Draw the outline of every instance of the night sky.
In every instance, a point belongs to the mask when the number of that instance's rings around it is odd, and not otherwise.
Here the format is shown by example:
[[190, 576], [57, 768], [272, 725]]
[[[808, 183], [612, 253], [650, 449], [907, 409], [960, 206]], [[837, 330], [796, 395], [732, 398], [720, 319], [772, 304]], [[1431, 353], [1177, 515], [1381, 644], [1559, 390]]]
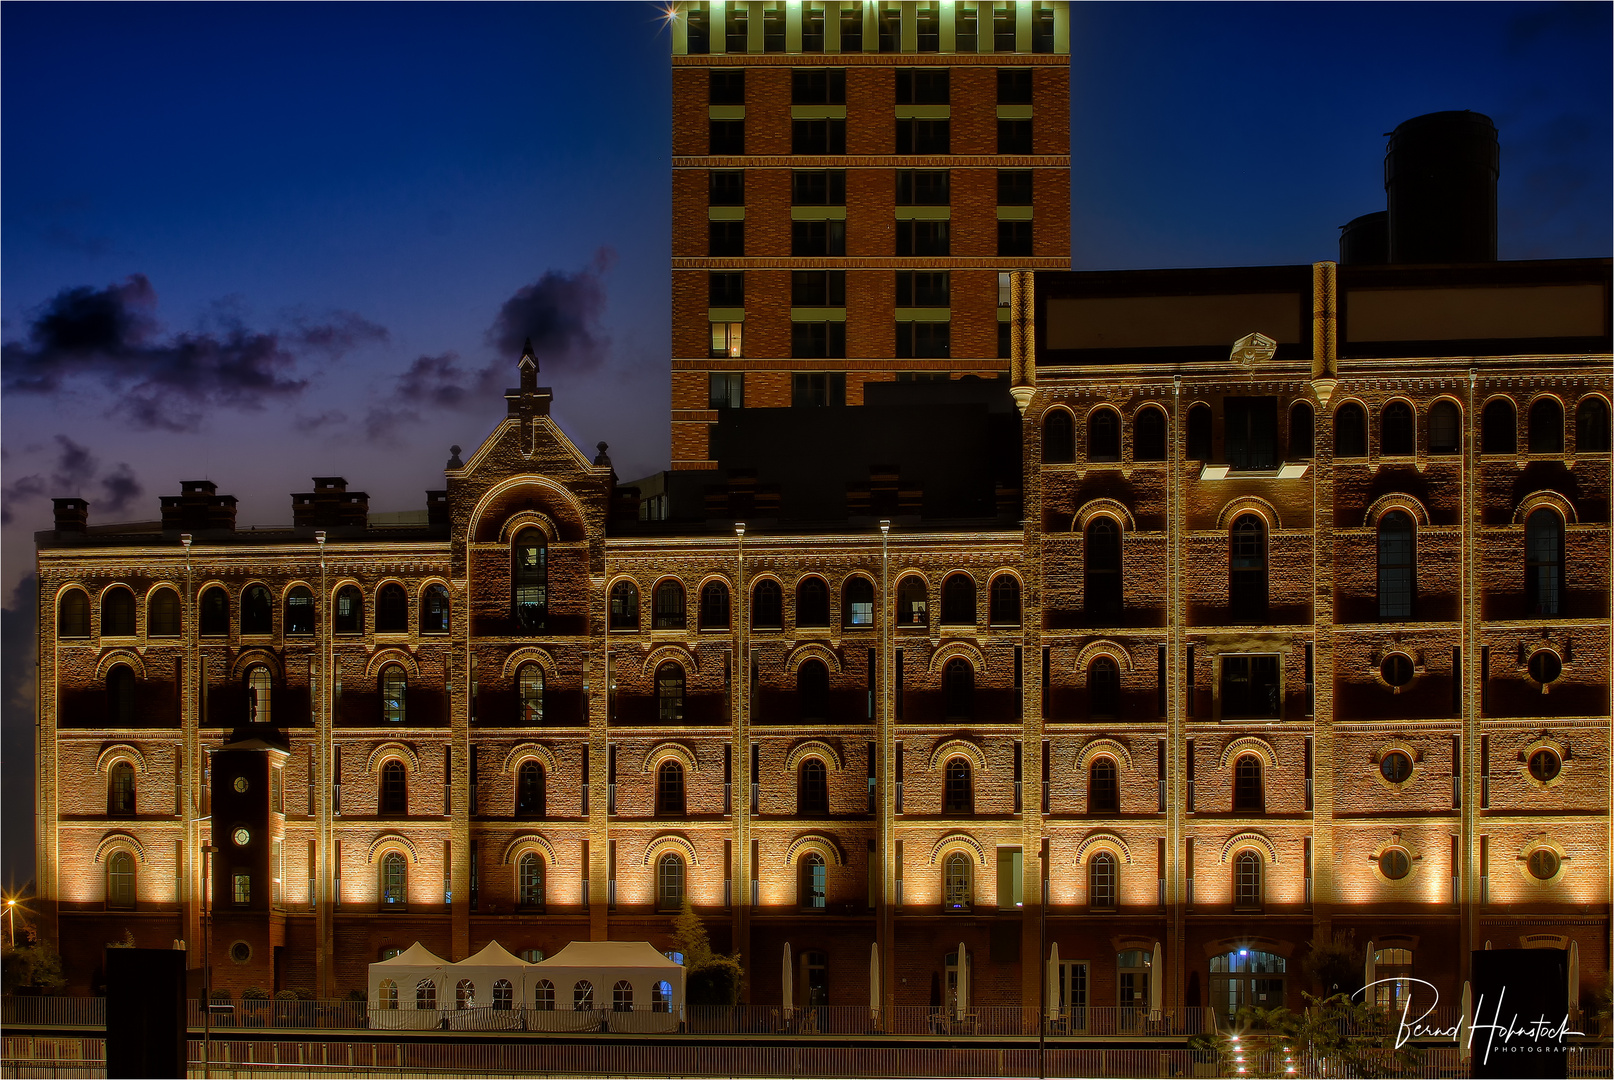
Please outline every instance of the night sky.
[[[341, 474], [380, 511], [422, 509], [454, 442], [471, 450], [500, 417], [522, 337], [533, 336], [560, 425], [586, 449], [604, 439], [623, 480], [665, 467], [668, 451], [670, 44], [658, 7], [649, 5], [9, 4], [0, 7], [0, 328], [3, 399], [4, 881], [31, 875], [32, 531], [50, 526], [50, 496], [87, 497], [93, 522], [152, 519], [182, 479], [208, 478], [239, 499], [239, 525], [290, 523], [290, 495], [316, 475]], [[1609, 256], [1611, 248], [1610, 4], [1123, 4], [1072, 4], [1072, 250], [1075, 269], [1300, 263], [1337, 256], [1337, 226], [1383, 206], [1384, 133], [1416, 114], [1465, 107], [1491, 115], [1500, 132], [1499, 255], [1505, 259]]]

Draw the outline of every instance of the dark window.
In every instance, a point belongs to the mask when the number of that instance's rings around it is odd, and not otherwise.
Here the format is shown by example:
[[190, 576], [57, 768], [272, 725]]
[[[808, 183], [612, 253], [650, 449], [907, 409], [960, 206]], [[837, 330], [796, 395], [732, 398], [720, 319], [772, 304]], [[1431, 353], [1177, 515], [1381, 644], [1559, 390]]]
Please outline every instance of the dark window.
[[947, 105], [950, 101], [949, 69], [944, 68], [899, 68], [896, 74], [896, 105]]
[[792, 72], [792, 104], [805, 105], [842, 105], [846, 103], [845, 82], [845, 68], [816, 68], [799, 69]]
[[1430, 454], [1445, 455], [1458, 453], [1461, 446], [1461, 418], [1457, 406], [1449, 400], [1442, 400], [1435, 403], [1430, 410], [1428, 420], [1428, 445]]
[[658, 907], [665, 911], [675, 911], [680, 909], [683, 903], [685, 870], [683, 860], [676, 855], [669, 853], [664, 855], [658, 860], [657, 871], [657, 889]]
[[1264, 813], [1264, 791], [1261, 761], [1255, 755], [1247, 754], [1239, 757], [1235, 763], [1234, 772], [1233, 811]]
[[826, 256], [841, 256], [845, 254], [845, 220], [799, 220], [791, 223], [792, 248], [791, 255], [797, 257]]
[[916, 13], [916, 51], [920, 53], [933, 53], [939, 51], [941, 14], [936, 6], [920, 6]]
[[1557, 853], [1549, 849], [1539, 848], [1531, 852], [1527, 860], [1527, 868], [1532, 877], [1538, 880], [1545, 881], [1552, 879], [1557, 875], [1561, 866], [1561, 860]]
[[946, 271], [897, 271], [896, 276], [896, 307], [950, 307], [950, 273]]
[[896, 123], [896, 144], [894, 152], [898, 154], [920, 154], [925, 155], [950, 153], [950, 119], [898, 119]]
[[[136, 606], [133, 594], [127, 587], [115, 586], [103, 593], [101, 605], [101, 635], [106, 636], [133, 636], [136, 631]], [[255, 632], [268, 633], [267, 629]], [[266, 599], [267, 591], [263, 590]]]
[[1033, 202], [1033, 172], [1029, 170], [997, 170], [997, 204], [1001, 206], [1031, 206]]
[[[228, 634], [230, 618], [230, 603], [228, 595], [222, 587], [215, 586], [209, 588], [202, 593], [199, 606], [200, 634], [204, 636], [223, 636]], [[340, 622], [337, 630], [341, 632]]]
[[610, 596], [610, 629], [636, 631], [639, 627], [639, 614], [638, 593], [636, 585], [630, 581], [620, 581], [612, 588]]
[[1341, 406], [1335, 414], [1335, 456], [1341, 458], [1358, 458], [1367, 456], [1366, 416], [1362, 406], [1354, 402], [1348, 402]]
[[1089, 878], [1089, 906], [1096, 909], [1105, 910], [1112, 909], [1117, 906], [1118, 879], [1116, 858], [1108, 852], [1098, 852], [1091, 857], [1088, 864]]
[[946, 717], [950, 719], [967, 719], [973, 717], [974, 683], [974, 669], [968, 660], [957, 656], [946, 665], [943, 675]]
[[714, 257], [742, 257], [745, 253], [745, 221], [723, 220], [708, 222], [709, 242], [709, 256]]
[[1107, 757], [1097, 757], [1091, 762], [1090, 769], [1088, 799], [1088, 812], [1094, 814], [1114, 814], [1119, 812], [1118, 772], [1115, 761]]
[[1112, 717], [1117, 715], [1119, 694], [1119, 673], [1117, 665], [1112, 658], [1101, 656], [1093, 660], [1088, 672], [1089, 713], [1095, 717]]
[[955, 10], [955, 51], [960, 54], [976, 53], [978, 46], [977, 30], [978, 22], [976, 9], [965, 5], [956, 5]]
[[668, 760], [662, 762], [658, 769], [657, 776], [656, 813], [662, 816], [683, 816], [685, 809], [685, 796], [683, 768], [678, 762]]
[[[1017, 67], [1013, 68], [998, 68], [997, 73], [997, 104], [1032, 104], [1032, 73], [1029, 67]], [[1011, 40], [1007, 51], [1013, 51], [1013, 44]]]
[[872, 581], [862, 577], [850, 577], [846, 582], [843, 591], [843, 625], [848, 626], [872, 626], [874, 621], [874, 593]]
[[1033, 256], [1033, 236], [1032, 221], [999, 221], [997, 225], [998, 239], [998, 256]]
[[[970, 762], [963, 757], [953, 757], [946, 762], [944, 776], [944, 813], [969, 815], [973, 813], [973, 799]], [[956, 660], [952, 663], [964, 663], [967, 669], [967, 662]]]
[[1278, 466], [1277, 437], [1277, 401], [1270, 397], [1229, 397], [1224, 399], [1225, 437], [1228, 464], [1235, 470], [1273, 470]]
[[1031, 22], [1032, 52], [1048, 54], [1054, 52], [1054, 11], [1046, 6], [1032, 9]]
[[1236, 519], [1230, 535], [1229, 566], [1229, 595], [1231, 614], [1236, 622], [1261, 622], [1265, 617], [1268, 598], [1266, 540], [1266, 525], [1257, 515], [1245, 514]]
[[846, 174], [844, 170], [797, 170], [792, 173], [792, 205], [805, 206], [844, 206], [846, 201], [845, 192], [845, 182]]
[[746, 173], [740, 170], [711, 170], [709, 174], [709, 204], [713, 206], [743, 206], [745, 202], [744, 182]]
[[1411, 407], [1403, 401], [1393, 401], [1381, 411], [1381, 454], [1385, 456], [1412, 456], [1415, 452], [1415, 419]]
[[1410, 684], [1415, 674], [1414, 666], [1411, 659], [1403, 653], [1396, 652], [1383, 657], [1380, 667], [1380, 673], [1385, 682], [1397, 690]]
[[1279, 658], [1271, 655], [1234, 655], [1222, 657], [1222, 675], [1221, 688], [1223, 716], [1229, 718], [1278, 718], [1280, 711]]
[[407, 794], [407, 775], [404, 764], [394, 758], [384, 763], [381, 772], [379, 798], [379, 812], [383, 814], [406, 814], [408, 805]]
[[829, 600], [827, 587], [822, 579], [817, 577], [806, 577], [799, 583], [797, 593], [796, 625], [804, 627], [827, 627], [830, 623]]
[[1415, 591], [1416, 549], [1414, 522], [1405, 511], [1393, 510], [1380, 519], [1377, 542], [1377, 585], [1379, 618], [1384, 619], [1408, 619], [1413, 616]]
[[703, 586], [700, 596], [700, 629], [705, 630], [719, 630], [728, 629], [730, 625], [730, 608], [728, 587], [724, 582], [713, 580]]
[[541, 726], [544, 721], [545, 687], [543, 669], [536, 663], [528, 662], [519, 667], [517, 673], [517, 689], [521, 724], [528, 726]]
[[662, 722], [681, 722], [684, 717], [685, 675], [683, 668], [677, 663], [669, 661], [658, 666], [655, 676], [658, 718]]
[[710, 53], [710, 16], [706, 9], [694, 5], [686, 10], [687, 27], [686, 50], [688, 55], [705, 55]]
[[1482, 454], [1511, 454], [1516, 452], [1517, 438], [1515, 412], [1512, 400], [1505, 398], [1497, 398], [1486, 404], [1481, 417], [1481, 436]]
[[1380, 774], [1388, 782], [1398, 784], [1405, 782], [1412, 775], [1412, 763], [1407, 754], [1399, 751], [1393, 751], [1384, 755], [1380, 761]]
[[827, 668], [819, 660], [806, 660], [798, 667], [796, 680], [801, 719], [807, 721], [827, 719], [829, 713], [829, 680]]
[[1526, 523], [1526, 599], [1529, 613], [1535, 615], [1560, 615], [1564, 551], [1563, 520], [1551, 510], [1539, 509], [1530, 515]]
[[[845, 358], [845, 323], [841, 321], [791, 322], [792, 357], [799, 359]], [[792, 377], [793, 405], [844, 405], [844, 373], [814, 373], [810, 375], [796, 375]]]
[[363, 595], [357, 586], [347, 585], [338, 591], [335, 602], [334, 628], [337, 634], [362, 634], [364, 630]]
[[1608, 405], [1598, 397], [1586, 397], [1581, 400], [1576, 412], [1576, 450], [1580, 453], [1606, 453], [1611, 449], [1610, 430], [1610, 417]]
[[1288, 458], [1293, 459], [1306, 459], [1314, 457], [1314, 414], [1311, 405], [1303, 400], [1295, 403], [1290, 412], [1289, 449]]
[[536, 529], [527, 529], [520, 533], [512, 546], [512, 603], [515, 620], [525, 633], [536, 633], [543, 631], [547, 624], [547, 543], [543, 534]]
[[1015, 626], [1021, 624], [1021, 592], [1019, 580], [1010, 573], [1000, 574], [990, 582], [990, 621], [993, 626]]
[[950, 206], [950, 172], [946, 170], [898, 170], [896, 174], [896, 206]]
[[1546, 783], [1556, 779], [1561, 769], [1561, 761], [1557, 754], [1550, 750], [1543, 749], [1533, 752], [1528, 761], [1528, 769], [1531, 776], [1539, 782]]
[[[741, 69], [709, 70], [709, 105], [745, 105], [745, 71]], [[736, 14], [744, 21], [744, 10], [730, 13], [730, 22]], [[743, 40], [739, 51], [745, 51]]]
[[950, 322], [919, 322], [903, 321], [896, 324], [896, 348], [895, 353], [897, 358], [945, 358], [950, 356]]
[[450, 630], [450, 609], [448, 593], [446, 587], [440, 584], [432, 584], [425, 589], [421, 598], [421, 616], [420, 633], [425, 634], [447, 634]]
[[928, 596], [924, 580], [917, 576], [911, 575], [902, 579], [898, 586], [897, 603], [897, 621], [900, 626], [928, 626]]
[[1063, 409], [1053, 409], [1046, 414], [1043, 426], [1043, 460], [1045, 464], [1068, 463], [1074, 461], [1074, 425], [1072, 415]]
[[846, 123], [844, 119], [792, 120], [792, 153], [800, 155], [837, 155], [845, 153], [846, 133]]
[[976, 589], [974, 580], [970, 575], [961, 573], [949, 576], [943, 584], [942, 603], [942, 624], [947, 625], [973, 625], [976, 620]]
[[[1013, 53], [1017, 50], [1016, 29], [1016, 10], [1014, 6], [999, 8], [994, 5], [992, 10], [994, 52], [1003, 53]], [[1004, 69], [1000, 69], [1000, 80], [1001, 74]]]
[[1120, 616], [1123, 600], [1121, 530], [1117, 522], [1108, 517], [1099, 516], [1092, 519], [1085, 532], [1083, 557], [1084, 571], [1084, 610], [1093, 620], [1114, 620]]
[[1164, 412], [1157, 408], [1143, 408], [1136, 414], [1134, 422], [1134, 459], [1138, 461], [1155, 462], [1166, 460], [1166, 420]]
[[741, 119], [710, 119], [708, 123], [709, 127], [709, 146], [708, 153], [712, 155], [743, 155], [745, 151], [745, 121]]
[[681, 583], [674, 579], [667, 579], [657, 585], [654, 596], [654, 621], [653, 628], [657, 630], [684, 629], [686, 623], [684, 591]]
[[825, 10], [821, 7], [808, 7], [802, 9], [802, 53], [822, 53], [824, 49]]
[[[408, 602], [407, 595], [403, 587], [396, 583], [389, 583], [380, 589], [377, 596], [376, 629], [378, 633], [405, 633], [408, 629]], [[245, 605], [242, 613], [245, 618]]]
[[520, 766], [517, 784], [516, 812], [517, 816], [543, 818], [546, 811], [546, 779], [543, 767], [538, 761], [528, 760]]
[[840, 13], [840, 45], [842, 54], [857, 53], [863, 51], [862, 33], [863, 29], [863, 13], [860, 4], [842, 6]]
[[[824, 407], [845, 406], [845, 374], [841, 372], [813, 372], [792, 374], [792, 406], [797, 407]], [[805, 326], [844, 328], [844, 324], [838, 323], [823, 324], [793, 324], [793, 331]], [[840, 338], [838, 357], [844, 355], [844, 332]]]
[[791, 277], [792, 289], [791, 304], [795, 307], [843, 307], [845, 303], [845, 272], [838, 270], [795, 270]]
[[1235, 906], [1241, 908], [1261, 907], [1263, 900], [1262, 875], [1262, 866], [1260, 858], [1255, 852], [1243, 851], [1236, 856], [1234, 867], [1234, 894]]
[[[536, 853], [528, 852], [519, 858], [517, 875], [518, 881], [518, 892], [517, 901], [520, 907], [530, 910], [543, 907], [545, 902], [545, 877], [543, 861]], [[495, 989], [494, 1007], [499, 1008], [497, 988]], [[504, 1008], [509, 1008], [509, 993], [507, 989]]]
[[808, 852], [802, 857], [800, 867], [799, 899], [801, 907], [810, 910], [824, 910], [827, 900], [827, 869], [823, 856], [815, 852]]
[[708, 272], [708, 301], [710, 307], [744, 307], [744, 272]]
[[997, 153], [1025, 155], [1033, 153], [1033, 132], [1032, 121], [1028, 119], [998, 119], [997, 124]]
[[950, 220], [902, 220], [896, 222], [896, 254], [902, 256], [945, 256], [950, 254]]
[[1530, 453], [1557, 454], [1563, 452], [1563, 411], [1561, 403], [1554, 397], [1541, 397], [1530, 406], [1529, 417], [1528, 444]]
[[133, 857], [126, 851], [115, 851], [107, 858], [106, 887], [107, 907], [115, 909], [134, 909], [136, 893], [135, 884], [135, 870]]
[[[882, 53], [894, 53], [900, 51], [900, 11], [895, 7], [887, 8], [877, 8], [878, 51]], [[856, 7], [863, 7], [861, 3]]]
[[401, 665], [393, 664], [383, 669], [380, 679], [382, 722], [393, 724], [403, 723], [406, 718], [407, 694], [407, 674]]
[[1193, 405], [1189, 410], [1187, 418], [1187, 458], [1195, 460], [1206, 461], [1210, 459], [1212, 450], [1212, 414], [1209, 406], [1203, 403]]
[[785, 51], [786, 35], [786, 13], [783, 6], [763, 9], [763, 44], [765, 52], [778, 53]]
[[71, 589], [63, 593], [59, 602], [58, 623], [58, 638], [81, 638], [90, 636], [90, 608], [88, 596], [81, 589]]
[[108, 815], [115, 817], [133, 817], [136, 812], [136, 780], [134, 768], [127, 762], [120, 761], [110, 769], [108, 788]]
[[1094, 411], [1089, 418], [1089, 437], [1088, 458], [1093, 461], [1108, 462], [1119, 461], [1121, 448], [1120, 417], [1113, 409], [1101, 408]]
[[776, 629], [782, 627], [782, 592], [777, 582], [771, 579], [764, 579], [754, 587], [751, 614], [753, 627], [767, 629]]
[[251, 667], [247, 671], [245, 681], [247, 708], [246, 720], [250, 723], [270, 723], [272, 716], [273, 684], [270, 669], [265, 665], [259, 664]]
[[312, 635], [315, 630], [315, 600], [313, 594], [307, 587], [297, 586], [289, 593], [285, 602], [284, 626], [286, 634], [292, 636]]

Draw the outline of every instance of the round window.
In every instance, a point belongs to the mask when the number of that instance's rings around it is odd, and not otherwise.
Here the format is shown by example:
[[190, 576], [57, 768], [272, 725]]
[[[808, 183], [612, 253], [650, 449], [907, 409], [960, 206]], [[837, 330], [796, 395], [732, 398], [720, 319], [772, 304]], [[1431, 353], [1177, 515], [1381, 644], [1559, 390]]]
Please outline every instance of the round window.
[[1533, 753], [1528, 760], [1528, 768], [1531, 776], [1536, 780], [1543, 783], [1550, 782], [1558, 776], [1561, 769], [1561, 761], [1557, 754], [1550, 750], [1542, 749]]
[[251, 840], [251, 833], [249, 829], [245, 827], [237, 827], [232, 834], [232, 839], [237, 846], [246, 846]]
[[231, 945], [229, 951], [230, 960], [238, 964], [245, 964], [251, 959], [252, 951], [250, 944], [245, 941], [238, 940]]
[[1378, 862], [1380, 870], [1384, 877], [1391, 880], [1403, 880], [1410, 872], [1410, 858], [1405, 850], [1398, 848], [1389, 848], [1380, 854]]
[[1562, 662], [1557, 654], [1549, 650], [1541, 650], [1531, 655], [1528, 664], [1528, 670], [1531, 678], [1544, 685], [1555, 681], [1562, 673]]
[[1394, 653], [1384, 658], [1381, 664], [1381, 675], [1386, 683], [1398, 689], [1407, 685], [1412, 681], [1414, 670], [1411, 659], [1402, 653]]
[[248, 789], [249, 783], [246, 777], [242, 776], [237, 776], [233, 782], [233, 788], [238, 793], [245, 793]]
[[1399, 784], [1407, 780], [1412, 773], [1413, 765], [1408, 755], [1399, 751], [1393, 751], [1381, 757], [1380, 766], [1380, 773], [1387, 782]]
[[1527, 861], [1528, 870], [1532, 877], [1542, 881], [1550, 880], [1558, 874], [1562, 863], [1556, 852], [1545, 848], [1540, 848], [1531, 852]]

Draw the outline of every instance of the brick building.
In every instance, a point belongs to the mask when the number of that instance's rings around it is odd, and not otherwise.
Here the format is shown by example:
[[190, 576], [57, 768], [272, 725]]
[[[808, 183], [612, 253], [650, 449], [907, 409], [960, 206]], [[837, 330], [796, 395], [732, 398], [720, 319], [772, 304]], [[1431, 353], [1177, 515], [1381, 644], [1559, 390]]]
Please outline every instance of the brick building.
[[[39, 883], [77, 990], [95, 985], [100, 945], [130, 930], [142, 945], [202, 942], [202, 879], [212, 873], [211, 950], [217, 985], [341, 992], [363, 986], [365, 965], [416, 940], [455, 960], [495, 939], [518, 953], [603, 937], [670, 943], [670, 912], [687, 895], [721, 947], [742, 951], [755, 1005], [781, 1000], [777, 958], [790, 942], [798, 1003], [866, 1004], [871, 942], [879, 948], [887, 1003], [924, 1006], [965, 978], [980, 1005], [1038, 1002], [1044, 941], [1059, 944], [1063, 1003], [1095, 1033], [1192, 1006], [1299, 1003], [1307, 943], [1347, 930], [1387, 976], [1426, 979], [1455, 1001], [1472, 947], [1578, 942], [1586, 990], [1607, 978], [1610, 943], [1610, 262], [1318, 265], [1146, 272], [1026, 271], [1020, 258], [1008, 286], [1009, 358], [945, 369], [961, 378], [898, 383], [905, 364], [881, 359], [884, 386], [835, 406], [748, 396], [769, 374], [761, 360], [739, 406], [695, 416], [677, 387], [716, 371], [675, 345], [674, 464], [661, 489], [619, 483], [603, 451], [591, 461], [555, 424], [529, 354], [503, 420], [416, 513], [380, 514], [333, 476], [294, 496], [290, 528], [236, 530], [233, 499], [191, 481], [146, 525], [91, 525], [83, 500], [57, 499], [56, 529], [39, 534]], [[748, 5], [745, 109], [773, 71], [769, 12], [811, 12], [855, 5]], [[679, 296], [709, 269], [675, 252], [674, 339], [702, 320]], [[869, 38], [845, 79], [908, 62]], [[708, 12], [707, 54], [675, 59], [675, 79], [705, 78], [718, 19]], [[894, 40], [925, 39], [925, 5], [902, 4]], [[783, 339], [783, 293], [748, 316]], [[768, 430], [790, 434], [778, 459], [742, 453]], [[957, 319], [997, 320], [995, 296]], [[906, 416], [896, 444], [877, 437]]]

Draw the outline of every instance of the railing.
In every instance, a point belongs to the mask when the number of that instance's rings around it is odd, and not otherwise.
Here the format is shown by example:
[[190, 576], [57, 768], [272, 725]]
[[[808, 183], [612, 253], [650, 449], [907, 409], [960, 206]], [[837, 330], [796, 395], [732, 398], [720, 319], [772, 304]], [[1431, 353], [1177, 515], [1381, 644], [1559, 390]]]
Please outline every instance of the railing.
[[0, 1027], [51, 1027], [104, 1028], [106, 1022], [105, 997], [41, 996], [37, 997], [7, 996], [0, 999]]

